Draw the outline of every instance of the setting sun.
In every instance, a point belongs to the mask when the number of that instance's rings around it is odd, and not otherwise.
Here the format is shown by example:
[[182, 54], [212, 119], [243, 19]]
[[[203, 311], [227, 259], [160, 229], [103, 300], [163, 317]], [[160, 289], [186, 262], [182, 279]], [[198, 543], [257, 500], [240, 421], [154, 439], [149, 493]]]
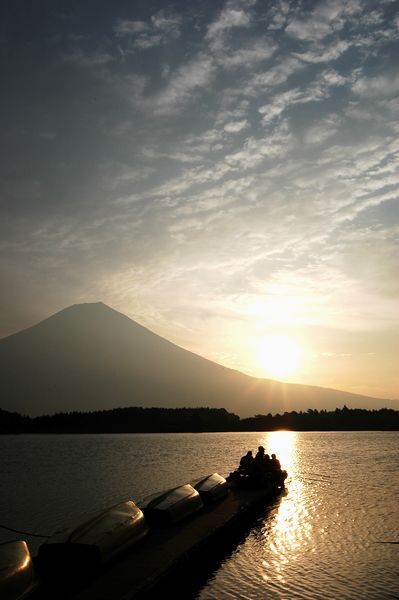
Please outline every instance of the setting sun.
[[258, 362], [261, 368], [270, 376], [276, 378], [287, 376], [297, 372], [302, 362], [304, 352], [301, 346], [292, 338], [286, 335], [272, 335], [261, 339], [259, 343], [258, 350]]

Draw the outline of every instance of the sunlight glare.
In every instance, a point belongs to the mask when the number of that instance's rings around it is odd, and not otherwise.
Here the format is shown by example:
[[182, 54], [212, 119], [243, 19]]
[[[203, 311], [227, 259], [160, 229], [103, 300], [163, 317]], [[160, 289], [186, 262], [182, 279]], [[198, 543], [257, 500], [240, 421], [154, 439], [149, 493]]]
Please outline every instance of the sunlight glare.
[[268, 575], [272, 570], [277, 579], [284, 578], [291, 562], [296, 560], [300, 554], [308, 551], [309, 546], [312, 542], [312, 533], [313, 527], [312, 516], [309, 512], [303, 482], [296, 476], [298, 467], [297, 433], [289, 431], [278, 431], [265, 434], [264, 445], [268, 454], [275, 453], [280, 461], [282, 468], [288, 471], [289, 477], [287, 482], [288, 494], [283, 497], [276, 510], [274, 518], [265, 538], [269, 550], [274, 558], [268, 568]]
[[282, 468], [288, 471], [292, 476], [292, 470], [294, 466], [296, 448], [296, 439], [297, 435], [296, 432], [280, 430], [280, 431], [269, 432], [264, 443], [266, 450], [269, 454], [275, 453], [280, 461]]
[[302, 348], [294, 339], [287, 335], [282, 335], [278, 334], [262, 338], [259, 343], [258, 348], [258, 360], [259, 364], [266, 373], [272, 377], [282, 377], [290, 375], [298, 370], [302, 361], [304, 352]]

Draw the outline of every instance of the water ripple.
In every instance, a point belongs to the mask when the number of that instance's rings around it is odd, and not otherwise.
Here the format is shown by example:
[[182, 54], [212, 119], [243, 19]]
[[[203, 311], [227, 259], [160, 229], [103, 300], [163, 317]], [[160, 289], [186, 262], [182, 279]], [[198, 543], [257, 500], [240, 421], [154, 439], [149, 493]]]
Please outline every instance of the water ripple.
[[[399, 597], [398, 571], [399, 545], [375, 542], [399, 541], [399, 434], [395, 432], [319, 432], [303, 433], [275, 432], [269, 433], [102, 435], [98, 436], [0, 436], [0, 479], [3, 485], [0, 500], [0, 521], [16, 528], [40, 532], [51, 532], [78, 518], [129, 497], [135, 499], [215, 471], [225, 475], [234, 469], [243, 453], [263, 444], [269, 453], [276, 452], [290, 476], [287, 495], [268, 509], [254, 525], [244, 542], [231, 553], [197, 594], [199, 600], [218, 600], [337, 599], [381, 600]], [[11, 534], [0, 531], [0, 539], [11, 539]], [[37, 548], [37, 541], [28, 539], [31, 549]]]
[[[284, 431], [285, 446], [280, 440], [279, 449], [284, 464], [289, 464], [291, 478], [288, 487], [288, 494], [261, 524], [257, 524], [238, 553], [225, 564], [197, 597], [202, 600], [249, 597], [255, 600], [259, 598], [282, 599], [300, 598], [305, 599], [379, 599], [399, 597], [397, 564], [398, 560], [398, 546], [391, 545], [390, 550], [374, 542], [377, 538], [394, 539], [399, 515], [395, 491], [399, 482], [397, 470], [392, 469], [392, 460], [398, 468], [398, 450], [392, 452], [392, 445], [399, 440], [398, 434], [388, 434], [387, 439], [377, 434], [290, 434]], [[274, 433], [274, 440], [265, 435], [271, 451], [276, 438]], [[388, 442], [387, 447], [381, 448], [382, 441]]]

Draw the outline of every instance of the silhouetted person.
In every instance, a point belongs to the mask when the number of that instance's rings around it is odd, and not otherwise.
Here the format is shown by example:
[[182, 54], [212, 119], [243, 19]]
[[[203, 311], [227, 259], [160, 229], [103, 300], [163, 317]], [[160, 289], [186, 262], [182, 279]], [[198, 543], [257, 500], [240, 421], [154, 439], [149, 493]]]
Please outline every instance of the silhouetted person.
[[281, 470], [281, 465], [279, 460], [277, 459], [276, 454], [273, 453], [271, 459], [271, 465], [273, 469], [277, 470]]
[[265, 452], [265, 450], [263, 446], [259, 446], [258, 449], [257, 453], [254, 459], [257, 465], [262, 465], [264, 460]]
[[247, 474], [251, 472], [254, 461], [254, 458], [250, 449], [240, 460], [240, 462], [239, 471], [243, 473]]
[[266, 477], [267, 470], [265, 460], [265, 450], [263, 446], [259, 446], [258, 451], [255, 457], [254, 461], [253, 476], [257, 483], [262, 485]]

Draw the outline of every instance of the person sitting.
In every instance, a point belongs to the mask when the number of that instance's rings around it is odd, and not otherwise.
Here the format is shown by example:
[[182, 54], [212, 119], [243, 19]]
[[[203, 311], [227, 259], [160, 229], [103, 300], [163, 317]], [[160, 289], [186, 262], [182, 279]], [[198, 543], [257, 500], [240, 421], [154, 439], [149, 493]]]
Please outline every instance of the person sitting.
[[269, 467], [268, 465], [268, 461], [265, 454], [265, 450], [263, 446], [259, 446], [258, 451], [255, 457], [254, 462], [253, 474], [253, 478], [257, 485], [263, 486], [267, 482], [268, 476]]
[[265, 449], [263, 446], [259, 446], [258, 449], [257, 453], [254, 460], [257, 465], [263, 465], [264, 460], [265, 456]]
[[239, 468], [235, 472], [230, 474], [230, 479], [235, 479], [242, 485], [257, 489], [266, 489], [268, 486], [276, 484], [283, 487], [284, 481], [287, 477], [287, 472], [281, 470], [280, 463], [275, 454], [272, 454], [272, 457], [265, 453], [265, 448], [259, 445], [255, 459], [252, 454], [252, 451], [248, 451], [240, 460]]
[[251, 472], [254, 461], [254, 458], [250, 449], [240, 460], [239, 468], [239, 472], [243, 474], [248, 474]]
[[276, 454], [273, 453], [270, 462], [273, 469], [277, 470], [281, 470], [281, 465], [279, 460], [277, 459]]
[[271, 476], [272, 480], [280, 485], [284, 486], [284, 482], [287, 477], [287, 471], [281, 469], [280, 461], [277, 458], [275, 454], [272, 454], [272, 457], [270, 461], [271, 469]]

